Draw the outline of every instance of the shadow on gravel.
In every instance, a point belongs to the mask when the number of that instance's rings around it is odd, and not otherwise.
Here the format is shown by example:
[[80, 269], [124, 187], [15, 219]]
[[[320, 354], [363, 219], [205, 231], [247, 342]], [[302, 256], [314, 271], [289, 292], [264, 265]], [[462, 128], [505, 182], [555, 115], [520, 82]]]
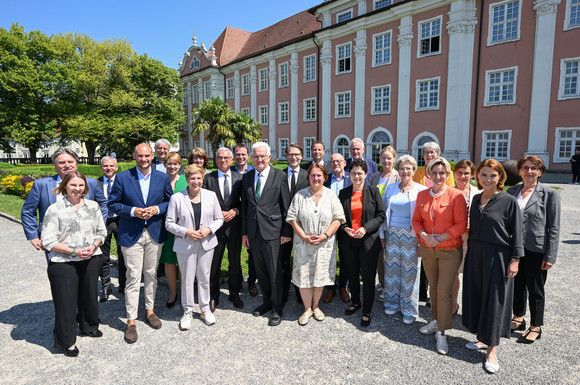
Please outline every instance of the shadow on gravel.
[[574, 245], [575, 244], [580, 244], [580, 240], [562, 240], [561, 243], [570, 244]]
[[13, 340], [22, 340], [45, 348], [51, 351], [56, 351], [52, 348], [54, 341], [53, 337], [54, 319], [54, 308], [51, 300], [42, 302], [18, 304], [7, 310], [0, 312], [0, 323], [9, 325], [13, 325], [11, 336]]

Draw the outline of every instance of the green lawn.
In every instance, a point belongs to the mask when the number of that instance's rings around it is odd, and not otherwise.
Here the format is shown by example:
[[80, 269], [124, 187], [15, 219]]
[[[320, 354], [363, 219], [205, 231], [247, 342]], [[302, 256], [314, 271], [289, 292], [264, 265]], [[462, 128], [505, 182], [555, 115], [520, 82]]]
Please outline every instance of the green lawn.
[[25, 200], [17, 196], [4, 194], [5, 193], [0, 193], [0, 212], [2, 212], [17, 218], [20, 219], [20, 215], [21, 211], [24, 201]]

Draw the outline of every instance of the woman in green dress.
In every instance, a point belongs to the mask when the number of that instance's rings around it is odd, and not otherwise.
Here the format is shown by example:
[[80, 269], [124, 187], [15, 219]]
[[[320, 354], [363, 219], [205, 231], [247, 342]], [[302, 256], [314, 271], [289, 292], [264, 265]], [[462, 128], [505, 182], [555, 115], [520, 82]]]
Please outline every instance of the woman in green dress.
[[[165, 264], [165, 271], [170, 291], [170, 297], [166, 305], [169, 309], [175, 305], [177, 298], [177, 257], [174, 251], [173, 253], [174, 236], [172, 233], [168, 233], [167, 239], [163, 246], [161, 255], [160, 262]], [[175, 152], [171, 152], [167, 156], [164, 164], [166, 168], [166, 172], [170, 179], [173, 191], [175, 193], [185, 190], [188, 187], [185, 176], [178, 173], [182, 163], [180, 155]]]

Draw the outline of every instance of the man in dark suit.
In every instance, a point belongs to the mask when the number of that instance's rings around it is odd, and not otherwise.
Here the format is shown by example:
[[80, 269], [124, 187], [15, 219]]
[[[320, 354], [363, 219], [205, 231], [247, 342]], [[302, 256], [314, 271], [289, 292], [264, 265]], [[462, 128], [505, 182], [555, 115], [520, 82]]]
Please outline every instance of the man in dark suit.
[[312, 164], [319, 164], [326, 168], [326, 169], [329, 174], [331, 170], [328, 164], [325, 164], [324, 158], [325, 152], [325, 147], [323, 141], [315, 141], [312, 145], [311, 151], [312, 157], [312, 161], [304, 164], [300, 167], [307, 171]]
[[134, 343], [137, 339], [136, 321], [138, 310], [141, 273], [144, 277], [146, 320], [153, 328], [158, 329], [162, 326], [161, 322], [154, 312], [154, 303], [157, 284], [156, 271], [163, 244], [167, 236], [164, 225], [164, 219], [172, 191], [169, 177], [165, 174], [152, 168], [153, 151], [148, 144], [144, 143], [135, 146], [134, 157], [137, 163], [136, 167], [118, 174], [108, 202], [109, 208], [120, 217], [117, 242], [121, 245], [127, 269], [127, 281], [125, 292], [127, 315], [127, 328], [125, 332], [125, 342]]
[[[100, 274], [101, 282], [101, 289], [100, 302], [106, 302], [112, 292], [110, 276], [110, 252], [112, 237], [114, 236], [117, 241], [119, 217], [110, 211], [105, 221], [107, 231], [107, 235], [104, 242], [100, 246], [102, 253], [104, 259]], [[97, 178], [97, 183], [107, 199], [111, 193], [118, 167], [116, 158], [110, 156], [106, 156], [101, 159], [101, 169], [103, 176]], [[119, 293], [123, 294], [126, 283], [126, 268], [124, 258], [122, 253], [121, 246], [117, 243], [118, 271]]]
[[242, 174], [230, 171], [230, 165], [232, 161], [232, 153], [228, 148], [222, 147], [216, 153], [216, 163], [218, 170], [206, 175], [202, 187], [216, 193], [224, 219], [224, 224], [216, 233], [218, 244], [214, 250], [210, 274], [210, 311], [214, 312], [219, 303], [220, 287], [219, 283], [222, 259], [226, 246], [228, 250], [228, 277], [229, 299], [236, 308], [243, 308], [243, 303], [239, 295], [243, 280], [240, 257], [241, 253], [241, 220], [240, 216], [242, 184]]
[[[351, 186], [352, 184], [348, 170], [344, 168], [346, 163], [342, 154], [336, 153], [330, 157], [330, 166], [332, 170], [327, 181], [323, 185], [330, 189], [338, 196], [339, 192], [344, 188]], [[343, 302], [350, 302], [350, 295], [347, 288], [348, 280], [348, 268], [346, 262], [345, 252], [341, 249], [338, 249], [340, 272], [338, 282], [338, 286], [341, 298]], [[324, 303], [331, 303], [336, 293], [336, 283], [335, 285], [326, 286], [326, 293], [323, 299]]]
[[[309, 186], [308, 176], [308, 172], [300, 167], [300, 163], [303, 157], [303, 148], [297, 143], [292, 143], [287, 146], [285, 155], [289, 165], [284, 171], [286, 175], [290, 192], [290, 202], [296, 193], [296, 192]], [[290, 241], [281, 246], [284, 282], [283, 285], [283, 302], [287, 301], [291, 284], [292, 270], [292, 266], [290, 263], [290, 259], [294, 242]], [[302, 302], [298, 288], [295, 286], [296, 297], [299, 303], [303, 303]]]
[[368, 170], [367, 177], [366, 181], [368, 182], [368, 178], [379, 170], [376, 162], [369, 158], [364, 157], [365, 148], [363, 139], [357, 138], [353, 138], [351, 142], [350, 151], [352, 157], [346, 161], [345, 169], [348, 170], [351, 163], [353, 159], [362, 159], [366, 162]]
[[[40, 179], [35, 181], [31, 190], [26, 199], [21, 211], [21, 220], [26, 237], [37, 250], [43, 250], [40, 238], [40, 234], [42, 227], [45, 213], [49, 206], [63, 197], [54, 195], [52, 191], [69, 172], [77, 170], [79, 160], [77, 155], [72, 149], [62, 147], [57, 150], [52, 156], [52, 160], [57, 174], [52, 176]], [[107, 201], [98, 185], [96, 180], [92, 178], [86, 178], [89, 190], [85, 198], [96, 201], [100, 205], [103, 218], [106, 219], [108, 211], [107, 206]]]
[[254, 260], [259, 283], [263, 296], [263, 304], [255, 309], [252, 314], [258, 317], [272, 310], [268, 323], [271, 327], [281, 324], [283, 305], [283, 289], [282, 256], [280, 252], [280, 245], [289, 242], [291, 238], [291, 229], [289, 224], [285, 222], [286, 213], [290, 203], [290, 193], [287, 183], [286, 175], [283, 171], [273, 168], [269, 164], [271, 157], [269, 144], [260, 141], [252, 146], [252, 159], [255, 165], [255, 170], [249, 172], [243, 176], [242, 185], [242, 242], [245, 248], [253, 250]]

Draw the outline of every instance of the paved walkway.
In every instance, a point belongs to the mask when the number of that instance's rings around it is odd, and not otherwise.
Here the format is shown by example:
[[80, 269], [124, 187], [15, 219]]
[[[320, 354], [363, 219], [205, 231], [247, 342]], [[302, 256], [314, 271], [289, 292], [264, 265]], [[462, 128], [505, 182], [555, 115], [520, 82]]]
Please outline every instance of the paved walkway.
[[461, 326], [461, 311], [454, 319], [455, 329], [448, 332], [450, 351], [447, 356], [437, 355], [433, 336], [420, 335], [417, 330], [430, 319], [430, 309], [420, 306], [420, 317], [414, 325], [404, 325], [400, 316], [385, 316], [380, 302], [375, 303], [371, 325], [366, 331], [359, 327], [360, 314], [349, 318], [343, 315], [345, 305], [336, 298], [333, 303], [320, 306], [328, 317], [322, 322], [312, 321], [302, 328], [296, 322], [303, 309], [291, 299], [284, 312], [282, 325], [268, 328], [266, 317], [255, 318], [249, 313], [261, 300], [243, 293], [245, 308], [239, 312], [228, 303], [225, 288], [217, 314], [217, 324], [209, 328], [196, 317], [192, 330], [179, 332], [180, 305], [168, 310], [164, 305], [169, 295], [167, 286], [159, 286], [156, 311], [164, 323], [162, 330], [153, 330], [140, 319], [138, 323], [139, 341], [131, 346], [123, 341], [125, 314], [123, 297], [113, 297], [100, 307], [102, 338], [78, 337], [80, 356], [76, 359], [66, 357], [52, 348], [53, 309], [43, 253], [34, 251], [26, 241], [20, 225], [0, 217], [1, 250], [0, 257], [3, 268], [0, 273], [0, 383], [11, 384], [25, 383], [128, 384], [171, 383], [266, 384], [353, 383], [430, 384], [475, 383], [580, 384], [580, 295], [578, 254], [580, 242], [580, 186], [558, 185], [563, 199], [561, 244], [558, 262], [548, 275], [546, 323], [542, 340], [530, 345], [515, 344], [515, 339], [501, 341], [499, 348], [500, 372], [493, 377], [483, 371], [484, 352], [469, 352], [462, 346], [474, 337]]

